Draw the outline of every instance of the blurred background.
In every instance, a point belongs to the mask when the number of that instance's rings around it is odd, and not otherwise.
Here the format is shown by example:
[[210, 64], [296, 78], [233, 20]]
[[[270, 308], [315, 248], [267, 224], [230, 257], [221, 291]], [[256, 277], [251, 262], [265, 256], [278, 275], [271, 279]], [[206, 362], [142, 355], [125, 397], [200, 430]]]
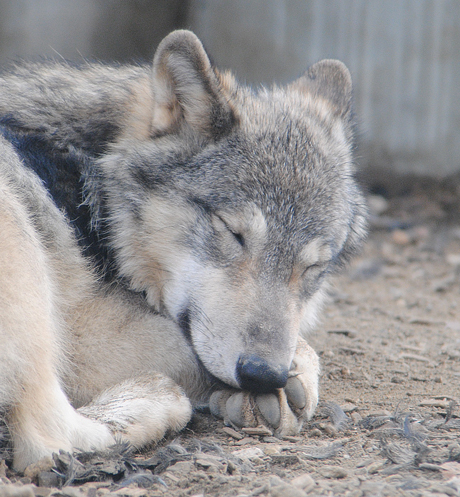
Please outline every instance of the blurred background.
[[355, 108], [358, 125], [357, 156], [371, 190], [380, 193], [409, 190], [415, 177], [429, 182], [448, 183], [460, 177], [460, 2], [456, 0], [81, 0], [0, 0], [0, 61], [47, 56], [76, 61], [87, 59], [122, 62], [151, 60], [156, 46], [169, 31], [178, 28], [190, 28], [199, 36], [217, 67], [232, 69], [240, 80], [253, 84], [285, 83], [296, 78], [311, 64], [323, 58], [337, 58], [346, 63], [352, 74], [355, 91]]

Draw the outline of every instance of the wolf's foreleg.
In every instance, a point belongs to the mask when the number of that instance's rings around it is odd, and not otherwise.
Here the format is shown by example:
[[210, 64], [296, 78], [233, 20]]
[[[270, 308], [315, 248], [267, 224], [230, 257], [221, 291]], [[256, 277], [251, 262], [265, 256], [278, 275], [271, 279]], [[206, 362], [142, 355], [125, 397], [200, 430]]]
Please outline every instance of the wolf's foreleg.
[[138, 448], [159, 440], [164, 436], [167, 431], [178, 431], [184, 428], [191, 416], [192, 411], [190, 402], [180, 387], [169, 378], [159, 373], [146, 373], [135, 378], [127, 380], [101, 393], [87, 405], [78, 409], [79, 413], [103, 423], [108, 426], [118, 441], [125, 441], [134, 447]]
[[224, 419], [226, 423], [235, 425], [239, 427], [254, 427], [260, 425], [264, 425], [272, 429], [277, 436], [293, 435], [299, 432], [304, 421], [312, 417], [318, 401], [319, 359], [314, 350], [307, 344], [305, 340], [299, 337], [296, 353], [291, 366], [290, 375], [285, 388], [277, 390], [273, 393], [258, 394], [231, 389], [227, 390], [220, 390], [213, 393], [210, 400], [210, 407], [213, 414]]
[[0, 407], [6, 414], [6, 419], [14, 447], [14, 467], [22, 470], [30, 463], [61, 449], [102, 447], [114, 442], [108, 427], [84, 417], [73, 409], [62, 389], [58, 378], [65, 354], [65, 342], [62, 323], [56, 308], [54, 297], [53, 279], [50, 274], [47, 255], [27, 213], [15, 194], [6, 184], [0, 184], [0, 376]]

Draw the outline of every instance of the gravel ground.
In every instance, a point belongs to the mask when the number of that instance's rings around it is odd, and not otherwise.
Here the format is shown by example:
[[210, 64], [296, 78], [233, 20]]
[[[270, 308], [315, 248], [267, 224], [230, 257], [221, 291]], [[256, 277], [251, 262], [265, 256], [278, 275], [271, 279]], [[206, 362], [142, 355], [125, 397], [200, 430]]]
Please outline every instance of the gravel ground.
[[100, 497], [113, 494], [130, 497], [153, 496], [333, 496], [460, 496], [460, 258], [460, 196], [453, 198], [450, 191], [423, 190], [387, 202], [381, 197], [370, 197], [373, 212], [372, 231], [365, 249], [345, 274], [335, 280], [323, 321], [309, 341], [321, 355], [322, 371], [320, 391], [321, 403], [316, 415], [299, 436], [280, 440], [263, 431], [259, 433], [231, 430], [205, 412], [196, 414], [189, 426], [178, 438], [166, 440], [153, 451], [134, 455], [125, 447], [119, 447], [110, 454], [81, 454], [76, 457], [62, 454], [35, 467], [29, 467], [24, 476], [12, 473], [4, 461], [0, 462], [0, 497], [66, 496], [73, 497]]

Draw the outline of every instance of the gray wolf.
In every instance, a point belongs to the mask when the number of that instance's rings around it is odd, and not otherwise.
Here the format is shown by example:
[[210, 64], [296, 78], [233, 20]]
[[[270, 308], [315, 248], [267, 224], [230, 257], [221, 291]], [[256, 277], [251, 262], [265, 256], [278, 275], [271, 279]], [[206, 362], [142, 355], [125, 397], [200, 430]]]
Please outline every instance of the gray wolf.
[[343, 63], [327, 60], [313, 65], [303, 76], [285, 87], [250, 89], [238, 84], [230, 73], [213, 68], [200, 41], [189, 31], [176, 31], [162, 41], [151, 66], [113, 66], [85, 63], [78, 66], [54, 62], [18, 65], [5, 72], [0, 78], [0, 410], [9, 432], [16, 470], [58, 451], [103, 449], [121, 439], [139, 448], [160, 440], [166, 432], [182, 429], [190, 419], [193, 405], [208, 401], [212, 412], [235, 426], [267, 425], [277, 435], [296, 433], [314, 411], [318, 397], [319, 358], [303, 338], [314, 325], [324, 299], [328, 276], [341, 268], [360, 245], [365, 234], [366, 214], [363, 197], [354, 178], [350, 75]]

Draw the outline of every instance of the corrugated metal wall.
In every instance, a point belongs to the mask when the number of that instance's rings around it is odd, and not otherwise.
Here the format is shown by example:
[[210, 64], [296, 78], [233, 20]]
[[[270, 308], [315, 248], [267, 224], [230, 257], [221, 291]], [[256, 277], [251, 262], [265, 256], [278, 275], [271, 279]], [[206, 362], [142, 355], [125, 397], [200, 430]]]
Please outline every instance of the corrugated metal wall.
[[142, 58], [151, 59], [156, 46], [170, 31], [186, 24], [188, 0], [0, 0], [0, 63], [11, 59], [49, 56], [76, 61], [80, 61], [84, 58], [103, 60], [125, 61]]
[[295, 78], [314, 62], [322, 58], [339, 58], [348, 65], [353, 75], [359, 130], [359, 155], [364, 166], [375, 172], [391, 170], [441, 176], [460, 171], [460, 0], [82, 0], [78, 3], [61, 0], [0, 0], [0, 60], [19, 56], [48, 55], [80, 60], [84, 57], [121, 61], [139, 57], [152, 58], [155, 44], [170, 30], [180, 26], [190, 27], [199, 34], [218, 66], [232, 68], [241, 79], [254, 83], [286, 82]]
[[191, 25], [207, 46], [219, 65], [235, 69], [239, 76], [253, 82], [288, 81], [293, 79], [309, 65], [322, 58], [340, 58], [351, 70], [355, 86], [356, 109], [359, 125], [361, 162], [371, 168], [443, 176], [460, 170], [460, 2], [456, 0], [252, 0], [248, 2], [241, 0], [191, 0]]

